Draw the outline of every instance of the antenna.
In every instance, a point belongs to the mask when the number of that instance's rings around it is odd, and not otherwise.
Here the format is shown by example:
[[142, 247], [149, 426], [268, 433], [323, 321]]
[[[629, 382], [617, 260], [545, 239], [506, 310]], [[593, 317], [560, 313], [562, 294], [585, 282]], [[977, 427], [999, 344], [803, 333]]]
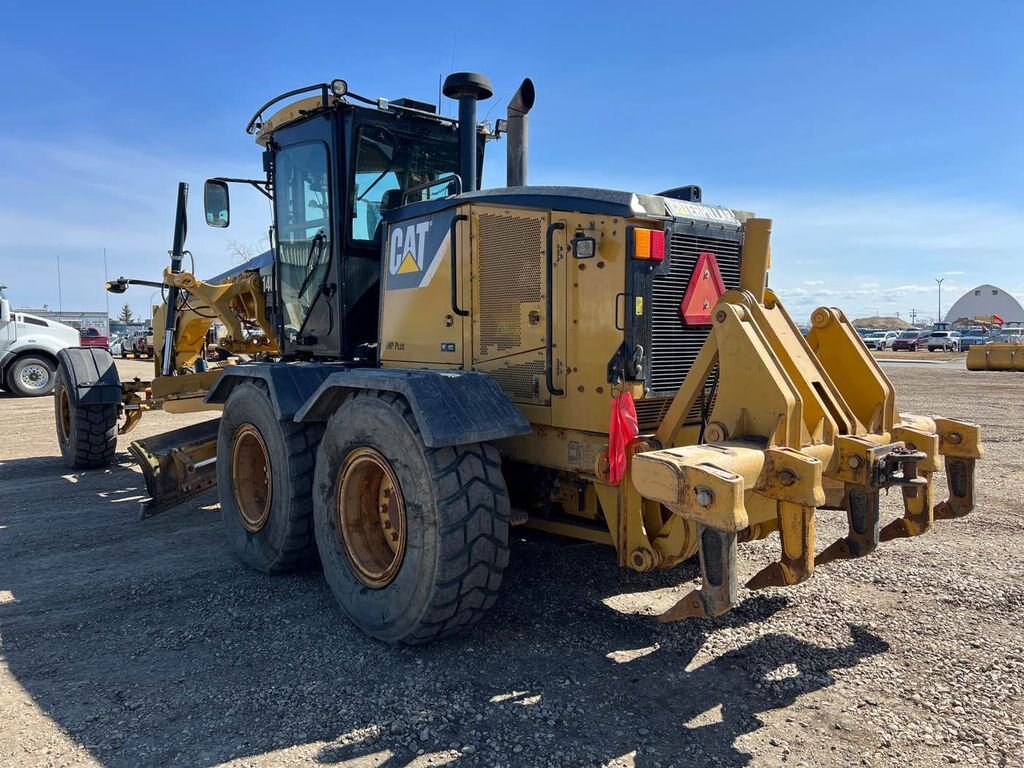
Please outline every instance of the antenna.
[[453, 32], [451, 63], [449, 73], [455, 73], [456, 48], [457, 38], [457, 34]]

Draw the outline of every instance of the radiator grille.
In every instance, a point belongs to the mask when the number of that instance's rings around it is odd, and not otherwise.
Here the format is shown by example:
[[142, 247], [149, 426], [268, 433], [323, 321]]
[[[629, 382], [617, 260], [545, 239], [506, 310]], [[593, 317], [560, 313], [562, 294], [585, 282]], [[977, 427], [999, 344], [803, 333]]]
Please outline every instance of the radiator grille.
[[653, 430], [659, 426], [667, 411], [672, 402], [672, 398], [666, 397], [648, 398], [635, 402], [635, 408], [639, 427], [642, 431]]
[[[673, 401], [673, 397], [650, 397], [636, 402], [635, 407], [640, 431], [652, 431], [658, 428], [666, 415]], [[713, 370], [705, 389], [704, 398], [697, 398], [686, 417], [683, 423], [692, 424], [697, 423], [701, 420], [702, 410], [706, 408], [709, 413], [713, 407], [716, 396], [713, 388], [710, 384], [717, 374], [717, 365]]]
[[650, 354], [649, 359], [651, 391], [656, 394], [669, 394], [678, 390], [694, 362], [710, 330], [710, 326], [686, 326], [680, 312], [680, 306], [700, 253], [710, 252], [715, 254], [726, 290], [739, 288], [740, 242], [736, 239], [728, 239], [690, 232], [673, 232], [669, 241], [669, 267], [666, 273], [654, 276], [652, 281]]
[[541, 300], [541, 271], [543, 252], [541, 219], [489, 214], [479, 214], [479, 268], [478, 353], [480, 357], [497, 356], [518, 351], [523, 347], [522, 304], [538, 305]]

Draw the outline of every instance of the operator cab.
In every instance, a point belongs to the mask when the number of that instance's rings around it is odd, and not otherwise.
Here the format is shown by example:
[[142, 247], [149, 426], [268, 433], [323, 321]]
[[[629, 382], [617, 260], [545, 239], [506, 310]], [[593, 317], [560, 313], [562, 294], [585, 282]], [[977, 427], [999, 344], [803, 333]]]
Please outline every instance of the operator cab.
[[[227, 182], [246, 182], [262, 190], [273, 202], [274, 276], [267, 307], [279, 334], [284, 357], [374, 361], [378, 337], [384, 220], [388, 213], [408, 203], [447, 197], [462, 192], [458, 120], [437, 114], [434, 105], [408, 99], [372, 100], [351, 93], [343, 80], [282, 94], [261, 107], [246, 128], [264, 148], [265, 180], [211, 178], [205, 186], [206, 220], [211, 226], [226, 227], [230, 221]], [[291, 102], [264, 120], [263, 113], [285, 99], [317, 89], [321, 94]], [[488, 131], [476, 130], [476, 168], [482, 167], [483, 150]]]

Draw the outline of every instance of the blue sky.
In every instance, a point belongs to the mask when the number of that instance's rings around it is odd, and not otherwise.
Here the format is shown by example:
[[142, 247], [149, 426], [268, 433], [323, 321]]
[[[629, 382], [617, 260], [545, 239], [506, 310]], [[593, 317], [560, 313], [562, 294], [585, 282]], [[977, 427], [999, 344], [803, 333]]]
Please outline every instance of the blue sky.
[[[1024, 189], [1024, 59], [1020, 52], [1024, 2], [787, 3], [397, 3], [262, 3], [222, 0], [202, 3], [3, 3], [5, 23], [0, 29], [0, 98], [4, 115], [0, 148], [0, 277], [15, 305], [57, 305], [56, 260], [61, 257], [64, 308], [103, 308], [102, 248], [107, 249], [110, 274], [155, 278], [167, 262], [176, 180], [188, 180], [193, 189], [191, 247], [201, 275], [214, 275], [232, 264], [231, 242], [259, 247], [270, 213], [256, 192], [233, 194], [233, 227], [215, 231], [200, 224], [201, 185], [206, 176], [259, 174], [259, 151], [242, 129], [253, 110], [274, 94], [299, 86], [343, 76], [354, 91], [371, 96], [436, 98], [439, 73], [466, 69], [486, 72], [497, 95], [480, 110], [497, 118], [523, 75], [533, 77], [539, 94], [531, 120], [531, 182], [603, 186], [650, 192], [687, 183], [700, 183], [708, 200], [775, 219], [772, 283], [799, 321], [820, 303], [840, 306], [851, 315], [936, 312], [935, 277], [944, 276], [944, 306], [969, 287], [990, 281], [1024, 298]], [[504, 177], [504, 147], [491, 144], [483, 183], [500, 186]], [[139, 314], [152, 296], [138, 288], [126, 296]], [[277, 30], [265, 25], [287, 13]]]

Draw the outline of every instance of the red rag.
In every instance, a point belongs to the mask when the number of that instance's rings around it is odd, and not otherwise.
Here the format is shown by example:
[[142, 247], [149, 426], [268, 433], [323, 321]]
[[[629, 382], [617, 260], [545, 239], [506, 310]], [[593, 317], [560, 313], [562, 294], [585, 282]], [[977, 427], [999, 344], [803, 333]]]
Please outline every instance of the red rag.
[[638, 423], [633, 398], [629, 392], [624, 391], [612, 399], [609, 438], [608, 456], [609, 464], [609, 481], [615, 485], [619, 484], [625, 475], [626, 467], [626, 445], [638, 435]]

